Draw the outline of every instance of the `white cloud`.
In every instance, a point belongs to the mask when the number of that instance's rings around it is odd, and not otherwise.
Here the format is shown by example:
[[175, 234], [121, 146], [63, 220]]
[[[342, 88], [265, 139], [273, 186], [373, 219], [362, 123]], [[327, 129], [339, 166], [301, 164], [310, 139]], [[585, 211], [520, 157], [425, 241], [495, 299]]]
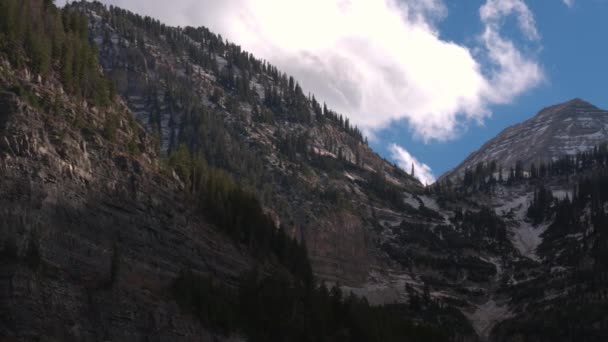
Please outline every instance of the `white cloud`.
[[542, 69], [535, 60], [527, 56], [515, 46], [514, 42], [502, 36], [501, 31], [505, 17], [511, 15], [516, 16], [520, 30], [528, 41], [537, 42], [540, 38], [533, 14], [522, 0], [488, 0], [480, 9], [480, 17], [485, 27], [481, 38], [491, 65], [494, 69], [488, 78], [492, 85], [485, 95], [486, 100], [492, 103], [509, 103], [518, 95], [540, 83], [544, 78]]
[[517, 18], [519, 27], [529, 41], [537, 41], [539, 37], [532, 14], [522, 0], [487, 0], [480, 10], [480, 17], [485, 28], [480, 35], [479, 46], [469, 47], [442, 39], [436, 24], [449, 14], [443, 0], [236, 0], [172, 0], [169, 6], [165, 0], [102, 0], [110, 3], [152, 16], [174, 25], [204, 25], [296, 77], [305, 89], [313, 92], [333, 108], [347, 115], [367, 132], [372, 133], [386, 127], [397, 120], [407, 120], [416, 136], [426, 141], [452, 139], [471, 121], [480, 122], [490, 114], [489, 106], [498, 103], [507, 103], [542, 80], [542, 71], [537, 62], [525, 54], [511, 41], [501, 35], [504, 17], [512, 15]]
[[563, 2], [566, 6], [571, 7], [574, 5], [574, 0], [563, 0]]
[[518, 21], [519, 28], [526, 34], [529, 39], [536, 40], [540, 38], [538, 31], [537, 32], [534, 16], [523, 0], [487, 0], [485, 4], [480, 9], [480, 16], [483, 23], [495, 30], [499, 30], [503, 18], [510, 15], [515, 15]]
[[423, 184], [431, 184], [435, 182], [435, 178], [430, 167], [425, 164], [420, 162], [414, 157], [405, 149], [399, 145], [392, 143], [394, 144], [389, 145], [389, 152], [391, 153], [391, 157], [396, 163], [400, 168], [407, 172], [411, 172], [412, 164], [414, 167], [414, 173], [415, 177], [419, 179]]

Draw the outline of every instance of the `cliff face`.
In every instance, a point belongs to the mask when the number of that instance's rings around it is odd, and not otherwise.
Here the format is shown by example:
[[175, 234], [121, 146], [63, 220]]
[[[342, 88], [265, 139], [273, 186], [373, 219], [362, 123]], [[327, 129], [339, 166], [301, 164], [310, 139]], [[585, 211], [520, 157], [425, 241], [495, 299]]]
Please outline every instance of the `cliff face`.
[[[0, 286], [1, 335], [33, 339], [130, 341], [148, 338], [169, 341], [177, 339], [204, 340], [211, 337], [196, 320], [184, 315], [166, 294], [168, 288], [179, 272], [187, 267], [234, 284], [241, 273], [249, 269], [252, 259], [209, 225], [187, 203], [181, 194], [179, 181], [161, 170], [146, 134], [120, 103], [102, 111], [75, 102], [54, 81], [31, 76], [27, 71], [14, 72], [5, 60], [0, 62], [0, 74], [0, 172], [2, 179], [0, 186], [0, 240], [3, 244]], [[109, 140], [106, 122], [110, 117], [117, 123]], [[138, 152], [129, 151], [128, 146], [134, 144]]]

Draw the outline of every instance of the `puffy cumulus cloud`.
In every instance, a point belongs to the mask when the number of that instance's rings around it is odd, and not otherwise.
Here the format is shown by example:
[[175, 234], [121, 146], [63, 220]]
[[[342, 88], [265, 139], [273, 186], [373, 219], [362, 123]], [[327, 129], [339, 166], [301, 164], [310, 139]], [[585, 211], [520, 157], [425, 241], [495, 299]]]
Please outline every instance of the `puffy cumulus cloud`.
[[397, 120], [407, 120], [415, 135], [425, 141], [441, 141], [453, 138], [471, 121], [480, 122], [489, 115], [491, 104], [510, 102], [519, 94], [536, 85], [542, 78], [542, 69], [512, 42], [501, 35], [504, 16], [515, 15], [521, 29], [530, 40], [539, 40], [533, 16], [522, 0], [488, 0], [479, 11], [484, 28], [475, 46], [469, 47], [442, 39], [436, 24], [449, 14], [443, 0], [221, 0], [174, 0], [169, 3], [158, 0], [101, 0], [106, 3], [128, 8], [140, 13], [156, 17], [173, 25], [204, 25], [296, 77], [305, 89], [313, 92], [336, 110], [347, 115], [366, 132], [372, 135]]
[[414, 170], [414, 174], [416, 178], [420, 180], [422, 184], [431, 184], [435, 182], [435, 178], [430, 167], [427, 165], [419, 161], [414, 157], [405, 149], [398, 145], [393, 143], [389, 145], [389, 152], [391, 153], [391, 157], [400, 168], [409, 173], [413, 164]]

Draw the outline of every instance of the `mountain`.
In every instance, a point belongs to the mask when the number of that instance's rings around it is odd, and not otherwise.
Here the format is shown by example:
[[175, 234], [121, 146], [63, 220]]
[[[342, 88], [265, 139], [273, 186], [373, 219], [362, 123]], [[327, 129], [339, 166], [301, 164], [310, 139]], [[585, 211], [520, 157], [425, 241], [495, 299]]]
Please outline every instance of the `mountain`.
[[[506, 226], [506, 238], [518, 252], [500, 263], [501, 280], [497, 280], [488, 301], [478, 306], [478, 310], [470, 318], [482, 321], [482, 325], [474, 323], [480, 335], [489, 341], [552, 340], [568, 341], [573, 336], [583, 336], [589, 340], [600, 341], [608, 337], [608, 328], [601, 312], [607, 309], [608, 299], [605, 292], [607, 268], [603, 259], [607, 251], [608, 173], [608, 150], [605, 121], [608, 113], [586, 102], [578, 99], [546, 108], [533, 118], [509, 128], [487, 143], [455, 169], [443, 176], [432, 188], [438, 202], [465, 209], [477, 204], [490, 208]], [[510, 167], [510, 172], [500, 172], [499, 162]]]
[[[473, 284], [486, 283], [496, 275], [496, 267], [492, 260], [502, 254], [516, 253], [508, 240], [486, 242], [491, 235], [505, 235], [505, 229], [492, 213], [485, 212], [480, 216], [493, 222], [490, 227], [465, 227], [453, 229], [450, 219], [455, 213], [449, 210], [443, 211], [417, 180], [381, 158], [365, 144], [365, 140], [343, 116], [318, 103], [313, 95], [305, 96], [297, 82], [266, 62], [257, 59], [202, 27], [173, 28], [118, 8], [107, 8], [94, 4], [81, 8], [89, 19], [92, 39], [98, 46], [101, 64], [134, 114], [160, 142], [159, 152], [170, 157], [182, 146], [211, 165], [227, 170], [237, 179], [253, 189], [280, 226], [305, 242], [317, 279], [339, 284], [377, 304], [407, 301], [412, 292], [423, 294], [426, 285], [435, 282], [437, 295], [449, 297], [458, 295], [454, 287], [466, 286], [458, 279], [464, 274], [470, 275]], [[473, 214], [466, 219], [476, 220], [478, 215]], [[412, 288], [409, 295], [405, 290], [406, 284]], [[469, 252], [478, 243], [478, 251]], [[471, 307], [465, 298], [463, 306]]]
[[580, 99], [574, 99], [567, 102], [545, 108], [533, 117], [523, 122], [507, 128], [495, 137], [487, 142], [478, 150], [470, 155], [457, 167], [443, 175], [440, 179], [463, 177], [466, 169], [474, 170], [478, 163], [485, 163], [493, 161], [506, 173], [519, 162], [528, 167], [534, 162], [538, 167], [540, 163], [556, 160], [565, 155], [573, 155], [590, 150], [608, 140], [608, 111], [600, 109], [587, 102]]
[[[336, 283], [358, 285], [364, 282], [372, 265], [386, 260], [375, 242], [373, 211], [399, 206], [401, 191], [424, 192], [421, 183], [373, 153], [358, 130], [344, 118], [303, 94], [301, 87], [287, 76], [202, 28], [182, 31], [116, 8], [108, 9], [97, 3], [78, 2], [60, 9], [46, 0], [7, 0], [0, 3], [0, 214], [0, 335], [17, 340], [135, 340], [272, 341], [347, 340], [386, 341], [412, 339], [447, 341], [454, 336], [476, 336], [463, 315], [426, 299], [416, 312], [404, 305], [375, 306], [342, 290]], [[218, 49], [211, 55], [217, 64], [207, 64], [210, 53], [201, 44]], [[186, 57], [190, 51], [198, 64]]]
[[[0, 335], [20, 340], [387, 341], [567, 341], [579, 335], [590, 341], [605, 341], [608, 234], [606, 230], [608, 149], [600, 144], [575, 155], [554, 153], [541, 168], [526, 164], [528, 149], [509, 150], [512, 160], [521, 160], [517, 171], [498, 179], [492, 158], [482, 159], [465, 176], [426, 187], [370, 149], [359, 128], [303, 90], [296, 80], [203, 27], [174, 28], [131, 12], [93, 2], [77, 2], [60, 9], [44, 0], [7, 0], [0, 2], [0, 218]], [[558, 130], [560, 114], [601, 112], [586, 103], [575, 101], [546, 109], [552, 123], [545, 131]], [[573, 143], [547, 138], [544, 150], [568, 152]], [[569, 135], [592, 134], [573, 125]], [[510, 137], [514, 146], [532, 134]]]

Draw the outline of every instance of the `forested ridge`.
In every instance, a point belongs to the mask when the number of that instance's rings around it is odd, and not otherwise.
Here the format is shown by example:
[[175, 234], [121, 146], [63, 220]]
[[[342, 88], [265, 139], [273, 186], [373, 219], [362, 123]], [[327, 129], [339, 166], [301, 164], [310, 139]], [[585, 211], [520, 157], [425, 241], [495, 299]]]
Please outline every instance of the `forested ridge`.
[[[255, 192], [264, 206], [272, 208], [286, 223], [294, 224], [315, 221], [328, 207], [307, 177], [320, 176], [327, 172], [330, 178], [336, 178], [351, 167], [363, 172], [367, 171], [365, 155], [372, 153], [362, 132], [346, 118], [322, 104], [311, 94], [306, 94], [296, 80], [269, 63], [259, 59], [203, 27], [176, 28], [167, 26], [152, 18], [138, 15], [116, 7], [106, 8], [98, 3], [89, 3], [89, 7], [100, 13], [100, 24], [109, 27], [96, 40], [101, 41], [110, 66], [116, 46], [128, 45], [125, 56], [118, 56], [135, 69], [158, 57], [158, 50], [167, 51], [180, 58], [167, 66], [158, 62], [153, 73], [154, 80], [136, 87], [144, 89], [140, 103], [134, 104], [140, 109], [143, 102], [150, 115], [143, 119], [152, 134], [158, 139], [162, 154], [170, 157], [185, 145], [193, 159], [199, 159], [211, 167], [226, 171], [242, 185]], [[134, 87], [129, 68], [109, 66], [109, 77], [113, 79], [119, 92], [126, 93]], [[252, 131], [263, 129], [273, 130], [269, 145], [252, 138]], [[312, 208], [298, 212], [292, 202], [294, 196], [300, 197], [302, 202], [314, 203]], [[208, 89], [200, 90], [199, 77], [212, 80]], [[280, 164], [268, 166], [276, 160], [269, 160], [276, 150]], [[402, 176], [412, 182], [418, 182], [404, 172]], [[322, 133], [320, 146], [318, 133], [312, 134], [312, 130]], [[167, 112], [176, 113], [167, 120]]]

